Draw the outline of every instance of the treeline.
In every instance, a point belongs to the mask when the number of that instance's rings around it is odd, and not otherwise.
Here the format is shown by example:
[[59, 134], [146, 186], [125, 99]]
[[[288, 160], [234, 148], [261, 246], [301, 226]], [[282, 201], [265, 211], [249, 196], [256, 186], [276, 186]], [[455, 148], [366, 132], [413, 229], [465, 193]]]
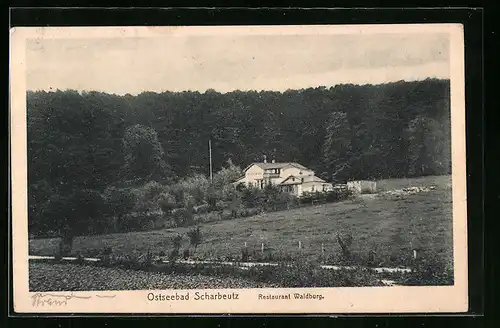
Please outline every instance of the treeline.
[[52, 92], [27, 92], [29, 206], [33, 213], [40, 213], [35, 207], [46, 202], [48, 195], [58, 194], [65, 197], [83, 189], [103, 194], [109, 187], [119, 188], [137, 187], [153, 181], [163, 185], [173, 185], [183, 178], [197, 174], [208, 175], [209, 167], [208, 139], [212, 141], [213, 171], [219, 171], [229, 160], [241, 169], [253, 161], [261, 161], [264, 155], [277, 161], [296, 161], [316, 171], [318, 175], [332, 182], [341, 182], [350, 179], [373, 179], [445, 174], [450, 173], [450, 113], [448, 80], [427, 79], [419, 82], [398, 82], [381, 85], [340, 85], [330, 88], [320, 87], [282, 92], [264, 91], [236, 91], [222, 94], [211, 90], [204, 92], [145, 92], [135, 96], [128, 95], [120, 96], [97, 92], [56, 91]]

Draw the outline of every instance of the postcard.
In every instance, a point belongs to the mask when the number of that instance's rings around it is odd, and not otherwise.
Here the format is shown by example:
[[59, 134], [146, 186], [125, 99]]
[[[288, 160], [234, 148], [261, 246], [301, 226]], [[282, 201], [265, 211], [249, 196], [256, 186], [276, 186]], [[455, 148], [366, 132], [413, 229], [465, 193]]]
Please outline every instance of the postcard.
[[47, 313], [284, 314], [415, 313], [466, 312], [468, 308], [464, 58], [463, 26], [459, 24], [363, 25], [88, 27], [14, 27], [10, 33], [10, 93], [13, 292], [16, 313]]

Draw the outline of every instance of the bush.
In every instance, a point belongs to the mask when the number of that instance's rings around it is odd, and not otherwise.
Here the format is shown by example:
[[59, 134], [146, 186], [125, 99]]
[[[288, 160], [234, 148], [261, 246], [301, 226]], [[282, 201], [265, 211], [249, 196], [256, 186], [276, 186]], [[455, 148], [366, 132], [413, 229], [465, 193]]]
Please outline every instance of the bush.
[[176, 204], [184, 204], [184, 194], [185, 194], [184, 190], [180, 184], [176, 184], [169, 186], [168, 191], [174, 198]]
[[249, 252], [248, 248], [245, 248], [241, 249], [241, 261], [243, 262], [247, 262], [249, 259]]
[[205, 176], [200, 174], [196, 174], [196, 175], [186, 178], [182, 180], [178, 183], [180, 187], [184, 192], [184, 198], [187, 194], [193, 199], [188, 201], [192, 203], [193, 207], [195, 205], [202, 204], [207, 193], [210, 184], [208, 180]]
[[202, 234], [200, 229], [198, 226], [195, 228], [191, 229], [187, 232], [187, 236], [188, 236], [190, 241], [190, 245], [194, 247], [194, 249], [193, 253], [195, 253], [198, 246], [201, 243], [202, 239]]
[[307, 205], [320, 203], [324, 203], [342, 201], [347, 199], [352, 196], [352, 191], [345, 189], [343, 190], [339, 189], [337, 190], [333, 190], [325, 192], [309, 192], [305, 193], [299, 198], [300, 204]]
[[181, 246], [182, 240], [182, 235], [179, 234], [172, 238], [172, 240], [173, 248], [179, 250]]
[[336, 238], [339, 245], [341, 249], [342, 259], [341, 257], [342, 262], [349, 264], [354, 261], [353, 255], [351, 251], [351, 248], [353, 240], [352, 233], [349, 231], [348, 231], [341, 233], [337, 233]]
[[196, 222], [199, 223], [203, 223], [220, 221], [222, 218], [222, 216], [217, 212], [208, 212], [208, 213], [201, 215], [200, 215], [196, 218]]
[[412, 272], [403, 279], [402, 284], [409, 285], [453, 285], [454, 281], [454, 275], [452, 263], [446, 263], [438, 256], [434, 254], [426, 254], [428, 256], [415, 260], [412, 266]]
[[171, 214], [174, 209], [177, 208], [177, 204], [173, 195], [167, 192], [163, 192], [160, 196], [159, 201], [159, 205], [163, 213], [167, 214]]
[[297, 261], [290, 263], [281, 263], [277, 266], [254, 266], [249, 269], [249, 276], [258, 281], [263, 282], [271, 282], [285, 288], [310, 287], [344, 287], [367, 286], [378, 286], [382, 285], [375, 272], [367, 269], [345, 270], [330, 270], [321, 268], [319, 264], [313, 261]]
[[169, 259], [172, 260], [174, 260], [178, 258], [179, 256], [179, 250], [177, 249], [173, 249], [169, 255]]
[[282, 192], [278, 192], [276, 193], [269, 193], [265, 208], [268, 211], [274, 211], [287, 210], [294, 207], [298, 204], [296, 197], [288, 193]]
[[261, 208], [264, 206], [266, 199], [266, 195], [263, 190], [260, 189], [255, 187], [250, 187], [252, 188], [247, 188], [243, 189], [242, 196], [242, 202], [245, 207], [250, 208]]
[[209, 204], [205, 203], [194, 207], [193, 208], [195, 214], [203, 214], [208, 212], [210, 208]]
[[109, 187], [104, 191], [103, 195], [108, 211], [117, 219], [112, 222], [113, 231], [119, 231], [122, 224], [121, 222], [124, 215], [130, 214], [136, 205], [136, 197], [134, 193], [128, 188], [121, 188]]
[[194, 212], [192, 208], [183, 208], [174, 212], [173, 217], [175, 224], [177, 227], [181, 227], [188, 226], [194, 224]]
[[160, 213], [161, 211], [160, 203], [162, 196], [166, 191], [167, 188], [155, 181], [152, 181], [138, 188], [132, 189], [130, 190], [134, 195], [136, 199], [135, 204], [133, 211], [140, 214], [144, 215], [148, 215], [152, 213]]
[[153, 214], [132, 213], [123, 216], [120, 222], [116, 229], [120, 232], [145, 231], [153, 230], [156, 228], [163, 228], [164, 224], [163, 222], [164, 218], [158, 214]]

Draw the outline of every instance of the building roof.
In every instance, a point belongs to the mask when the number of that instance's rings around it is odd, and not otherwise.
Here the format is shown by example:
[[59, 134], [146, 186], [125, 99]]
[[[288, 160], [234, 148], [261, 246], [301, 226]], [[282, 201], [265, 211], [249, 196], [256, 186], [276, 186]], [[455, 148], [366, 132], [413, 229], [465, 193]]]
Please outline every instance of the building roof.
[[239, 181], [244, 179], [245, 178], [244, 174], [243, 176], [241, 176], [234, 182], [239, 182]]
[[301, 176], [299, 177], [291, 175], [284, 180], [279, 184], [283, 185], [287, 185], [298, 184], [314, 182], [327, 183], [327, 182], [322, 179], [318, 177], [313, 175], [309, 176]]
[[268, 169], [272, 169], [290, 167], [295, 167], [299, 169], [305, 170], [309, 170], [310, 171], [311, 170], [302, 165], [294, 162], [282, 162], [270, 163], [256, 162], [251, 164], [244, 169], [244, 171], [247, 171], [251, 166], [256, 165], [265, 170]]
[[300, 177], [290, 176], [288, 177], [279, 184], [282, 185], [289, 185], [302, 184], [302, 181]]

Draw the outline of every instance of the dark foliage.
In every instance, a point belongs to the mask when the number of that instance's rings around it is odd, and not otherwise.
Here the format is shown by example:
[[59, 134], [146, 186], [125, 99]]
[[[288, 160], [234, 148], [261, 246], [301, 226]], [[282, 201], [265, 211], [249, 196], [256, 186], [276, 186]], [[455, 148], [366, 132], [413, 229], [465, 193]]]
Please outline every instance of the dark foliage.
[[[128, 220], [133, 225], [141, 225], [125, 214], [135, 201], [126, 189], [114, 190], [106, 195], [104, 205], [97, 195], [112, 187], [136, 187], [150, 180], [171, 186], [176, 178], [208, 173], [208, 140], [212, 141], [213, 170], [218, 171], [228, 162], [243, 167], [254, 161], [261, 161], [263, 153], [279, 161], [296, 161], [308, 167], [327, 180], [341, 182], [350, 179], [370, 179], [391, 178], [450, 173], [450, 113], [448, 80], [427, 79], [419, 82], [398, 82], [381, 85], [343, 85], [276, 92], [235, 91], [223, 94], [217, 92], [143, 93], [136, 96], [120, 96], [97, 92], [55, 91], [27, 92], [29, 226], [31, 234], [59, 234], [65, 229], [67, 234], [105, 232], [113, 225], [104, 218], [114, 216], [121, 226]], [[294, 205], [292, 200], [271, 190], [262, 192], [243, 190], [241, 200], [244, 207], [280, 210]], [[171, 188], [168, 195], [163, 195], [160, 205], [168, 214], [180, 203], [186, 209], [174, 219], [180, 225], [193, 225], [193, 207], [185, 204], [186, 197], [183, 190]], [[218, 208], [217, 198], [234, 199], [218, 187], [210, 190], [205, 200], [211, 209]], [[230, 215], [239, 216], [237, 198]], [[230, 168], [219, 181], [232, 176]], [[195, 192], [192, 196], [199, 203], [200, 194]]]

